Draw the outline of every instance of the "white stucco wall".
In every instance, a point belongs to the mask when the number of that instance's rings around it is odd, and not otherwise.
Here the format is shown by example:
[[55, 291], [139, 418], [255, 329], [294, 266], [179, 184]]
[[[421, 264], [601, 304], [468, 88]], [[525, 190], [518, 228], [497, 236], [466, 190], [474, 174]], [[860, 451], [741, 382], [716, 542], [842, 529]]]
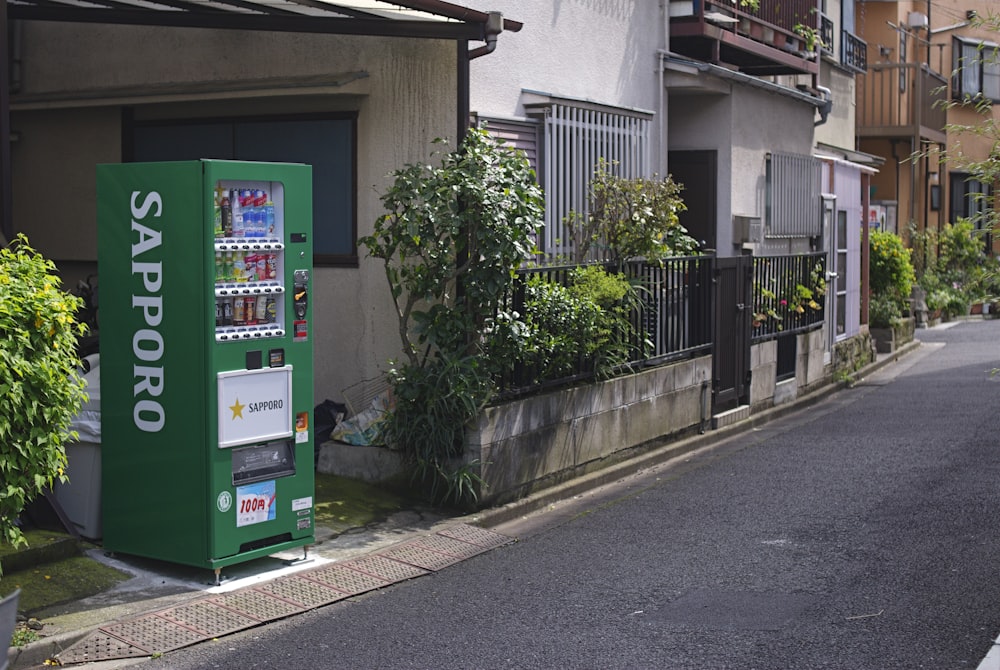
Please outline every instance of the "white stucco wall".
[[[521, 31], [501, 33], [494, 53], [471, 62], [471, 110], [484, 115], [524, 118], [522, 90], [534, 90], [558, 96], [591, 100], [599, 104], [637, 108], [658, 113], [659, 97], [656, 49], [664, 44], [664, 21], [658, 2], [634, 2], [630, 0], [564, 0], [560, 2], [520, 2], [516, 0], [472, 0], [462, 4], [484, 11], [501, 11], [504, 16], [524, 23]], [[654, 128], [653, 147], [658, 144]]]
[[[136, 118], [230, 116], [352, 110], [358, 112], [357, 223], [359, 237], [368, 234], [382, 210], [379, 195], [389, 183], [386, 174], [405, 163], [429, 159], [434, 137], [454, 137], [456, 125], [456, 61], [453, 41], [229, 32], [201, 30], [25, 22], [23, 40], [23, 87], [12, 100], [12, 128], [19, 138], [12, 151], [15, 228], [28, 233], [33, 244], [49, 257], [83, 273], [96, 258], [95, 164], [121, 161], [120, 105], [134, 105]], [[360, 249], [360, 268], [316, 268], [313, 291], [316, 398], [343, 399], [343, 389], [361, 380], [376, 377], [399, 352], [398, 330], [381, 264], [365, 258]], [[273, 82], [358, 71], [368, 76], [346, 86], [283, 87]], [[261, 81], [257, 90], [224, 93], [227, 83], [247, 79]], [[217, 82], [220, 92], [193, 92], [192, 82]]]

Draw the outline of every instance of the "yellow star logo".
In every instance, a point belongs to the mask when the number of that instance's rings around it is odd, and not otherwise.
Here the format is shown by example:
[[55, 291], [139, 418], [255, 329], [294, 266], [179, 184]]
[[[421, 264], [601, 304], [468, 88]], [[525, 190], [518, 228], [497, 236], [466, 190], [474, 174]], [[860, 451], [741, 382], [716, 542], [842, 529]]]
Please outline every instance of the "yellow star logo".
[[243, 418], [243, 414], [242, 413], [245, 406], [246, 405], [240, 404], [238, 397], [233, 405], [228, 408], [231, 409], [233, 413], [232, 419]]

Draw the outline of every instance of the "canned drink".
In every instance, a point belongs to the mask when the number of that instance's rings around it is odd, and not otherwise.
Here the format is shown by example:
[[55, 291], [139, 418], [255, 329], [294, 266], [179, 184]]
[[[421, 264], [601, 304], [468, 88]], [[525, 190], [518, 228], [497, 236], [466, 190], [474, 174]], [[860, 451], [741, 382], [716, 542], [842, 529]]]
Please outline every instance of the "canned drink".
[[256, 267], [257, 281], [263, 281], [268, 279], [267, 272], [267, 257], [271, 254], [257, 254], [257, 256], [254, 260], [254, 266]]
[[245, 302], [243, 297], [237, 297], [233, 299], [233, 326], [242, 326], [246, 325], [246, 321]]
[[252, 252], [246, 252], [244, 256], [244, 280], [250, 282], [257, 281], [258, 277], [256, 272], [258, 255]]
[[256, 297], [250, 296], [244, 298], [244, 311], [245, 325], [249, 326], [257, 324], [256, 311]]
[[216, 298], [215, 305], [215, 324], [217, 328], [223, 325], [223, 319], [222, 300]]
[[272, 280], [277, 279], [277, 254], [273, 253], [266, 254], [266, 275], [267, 279]]
[[255, 312], [256, 319], [258, 324], [268, 323], [266, 307], [267, 307], [267, 296], [263, 295], [259, 295], [256, 299]]
[[266, 323], [276, 323], [276, 299], [272, 296], [267, 296], [265, 306], [265, 319]]
[[222, 326], [233, 326], [233, 300], [230, 298], [223, 298], [222, 301]]

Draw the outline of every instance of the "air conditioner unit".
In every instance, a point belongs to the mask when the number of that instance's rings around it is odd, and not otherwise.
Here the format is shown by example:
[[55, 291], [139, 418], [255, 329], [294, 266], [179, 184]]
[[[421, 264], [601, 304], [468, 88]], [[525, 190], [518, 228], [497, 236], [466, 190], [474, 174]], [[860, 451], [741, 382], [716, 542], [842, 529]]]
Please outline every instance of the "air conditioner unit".
[[927, 15], [919, 12], [908, 12], [907, 27], [912, 30], [923, 29], [928, 29], [929, 25], [929, 20]]
[[733, 244], [737, 246], [744, 244], [758, 244], [762, 243], [764, 238], [762, 221], [760, 217], [754, 217], [734, 215], [733, 220]]

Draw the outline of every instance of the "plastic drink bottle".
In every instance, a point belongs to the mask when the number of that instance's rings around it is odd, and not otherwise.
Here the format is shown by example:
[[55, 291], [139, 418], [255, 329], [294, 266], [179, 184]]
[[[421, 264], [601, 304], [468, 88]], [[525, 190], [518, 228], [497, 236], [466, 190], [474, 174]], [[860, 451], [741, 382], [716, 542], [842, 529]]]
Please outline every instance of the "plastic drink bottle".
[[243, 207], [238, 193], [234, 189], [231, 193], [232, 223], [232, 237], [244, 237], [245, 233], [245, 224]]
[[220, 217], [223, 237], [232, 237], [233, 233], [233, 224], [231, 202], [229, 196], [223, 195], [220, 205]]
[[274, 203], [270, 201], [267, 201], [264, 206], [263, 236], [270, 237], [274, 236], [276, 234], [275, 211]]

